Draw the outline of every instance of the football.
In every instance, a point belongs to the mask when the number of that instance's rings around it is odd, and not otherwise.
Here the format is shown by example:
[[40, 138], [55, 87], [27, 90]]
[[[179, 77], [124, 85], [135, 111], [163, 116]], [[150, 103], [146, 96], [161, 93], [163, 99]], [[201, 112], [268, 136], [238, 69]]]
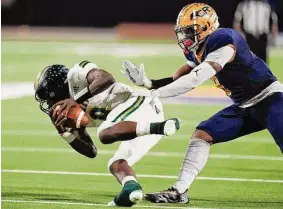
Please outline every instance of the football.
[[[67, 121], [65, 122], [65, 126], [69, 128], [79, 128], [86, 127], [89, 123], [90, 121], [88, 116], [83, 110], [80, 106], [81, 105], [77, 105], [77, 106], [70, 108], [67, 114], [66, 115], [66, 111], [62, 111], [64, 112], [60, 113], [67, 116]], [[59, 111], [58, 110], [60, 107], [60, 105], [58, 105], [57, 107], [56, 105], [55, 111]]]

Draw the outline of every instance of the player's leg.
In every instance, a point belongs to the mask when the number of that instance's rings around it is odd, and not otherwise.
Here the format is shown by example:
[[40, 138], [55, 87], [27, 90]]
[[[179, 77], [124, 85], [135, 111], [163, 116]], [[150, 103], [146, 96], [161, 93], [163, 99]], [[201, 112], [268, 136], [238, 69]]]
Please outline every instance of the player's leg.
[[123, 187], [121, 192], [115, 198], [111, 205], [115, 204], [121, 206], [131, 206], [142, 199], [143, 195], [142, 188], [137, 179], [134, 171], [131, 166], [132, 166], [142, 158], [154, 145], [158, 143], [162, 136], [158, 135], [150, 135], [138, 137], [130, 141], [122, 142], [119, 148], [113, 157], [110, 159], [108, 164], [110, 172], [115, 176], [119, 183], [121, 183]]
[[[155, 100], [151, 98], [140, 97], [136, 97], [130, 99], [126, 102], [118, 106], [113, 110], [109, 114], [106, 121], [98, 128], [98, 134], [99, 138], [103, 144], [110, 144], [117, 141], [127, 141], [139, 136], [154, 134], [163, 135], [172, 135], [180, 128], [180, 124], [179, 120], [175, 118], [171, 119], [158, 121], [159, 122], [148, 120], [150, 118], [149, 112], [142, 110], [147, 104], [150, 108]], [[140, 120], [138, 121], [129, 121], [133, 114], [136, 115], [136, 112], [141, 112], [143, 113], [139, 116]], [[153, 109], [153, 111], [157, 112], [162, 110], [157, 109]]]
[[[135, 176], [135, 174], [131, 166], [139, 160], [161, 139], [162, 135], [148, 135], [137, 137], [132, 140], [128, 141], [123, 141], [113, 157], [109, 160], [108, 167], [110, 171], [123, 186], [122, 191], [115, 198], [111, 205], [115, 204], [121, 206], [131, 206], [143, 198], [142, 189]], [[133, 121], [139, 121], [157, 123], [164, 120], [163, 111], [162, 106], [158, 99], [153, 100], [148, 98], [142, 106], [137, 110], [128, 116], [127, 120]]]
[[113, 201], [108, 204], [110, 205], [127, 206], [129, 207], [133, 205], [142, 199], [143, 195], [141, 186], [138, 182], [136, 178], [134, 170], [132, 169], [127, 160], [130, 156], [131, 155], [130, 150], [129, 141], [125, 141], [120, 144], [120, 145], [118, 149], [112, 158], [109, 160], [108, 164], [108, 168], [114, 177], [115, 176], [118, 181], [122, 186], [122, 191], [115, 197]]
[[[124, 121], [116, 123], [106, 121], [106, 122], [99, 127], [98, 134], [100, 141], [104, 144], [110, 144], [119, 141], [125, 141], [133, 139], [139, 136], [155, 134], [168, 136], [174, 134], [180, 127], [180, 123], [179, 119], [175, 118], [173, 118], [160, 122], [146, 122], [142, 121], [140, 122], [128, 121]], [[104, 127], [107, 126], [107, 128]]]
[[225, 142], [263, 129], [263, 127], [251, 118], [248, 112], [236, 106], [231, 106], [219, 112], [206, 121], [201, 122], [192, 136], [189, 146], [184, 158], [177, 181], [172, 188], [170, 188], [161, 192], [146, 194], [145, 198], [150, 201], [156, 203], [162, 202], [181, 203], [188, 203], [187, 192], [194, 180], [199, 173], [204, 167], [208, 159], [211, 144]]
[[267, 110], [266, 124], [267, 128], [273, 137], [276, 143], [279, 147], [282, 153], [283, 153], [283, 93], [276, 93], [268, 98], [269, 101], [266, 101], [270, 103], [267, 107], [268, 107]]

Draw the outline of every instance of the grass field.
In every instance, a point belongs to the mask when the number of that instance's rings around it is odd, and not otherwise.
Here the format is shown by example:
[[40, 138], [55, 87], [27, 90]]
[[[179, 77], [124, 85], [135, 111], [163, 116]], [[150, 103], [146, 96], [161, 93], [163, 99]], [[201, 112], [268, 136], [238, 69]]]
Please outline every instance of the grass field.
[[[11, 209], [39, 208], [43, 209], [60, 208], [67, 209], [109, 208], [105, 205], [120, 191], [120, 186], [113, 177], [109, 176], [106, 165], [108, 160], [119, 144], [103, 146], [96, 138], [95, 129], [90, 131], [99, 150], [98, 158], [88, 159], [75, 152], [58, 136], [46, 116], [40, 111], [32, 96], [18, 99], [2, 100], [2, 208]], [[268, 132], [264, 131], [231, 142], [212, 146], [210, 158], [206, 167], [192, 186], [189, 194], [191, 202], [187, 205], [167, 204], [156, 205], [143, 201], [135, 208], [267, 208], [283, 208], [283, 160], [282, 155]], [[127, 49], [117, 47], [107, 44], [97, 49], [94, 43], [75, 43], [29, 42], [3, 41], [2, 46], [2, 83], [19, 82], [33, 82], [37, 72], [47, 65], [55, 63], [62, 63], [70, 66], [77, 62], [87, 59], [112, 72], [119, 81], [130, 84], [120, 73], [121, 62], [126, 58], [137, 63], [144, 62], [149, 76], [153, 78], [162, 77], [172, 74], [177, 67], [184, 63], [183, 57], [168, 46], [169, 50], [165, 48], [157, 52], [153, 50], [150, 55], [146, 55], [146, 51], [154, 47], [137, 50], [135, 48], [138, 44], [129, 44]], [[197, 124], [221, 109], [221, 105], [216, 106], [181, 104], [165, 104], [165, 117], [180, 117], [183, 122], [183, 127], [176, 135], [165, 138], [145, 157], [134, 167], [145, 192], [151, 192], [165, 189], [174, 183], [191, 134]], [[271, 59], [271, 68], [278, 78], [283, 82], [282, 57], [274, 55]]]

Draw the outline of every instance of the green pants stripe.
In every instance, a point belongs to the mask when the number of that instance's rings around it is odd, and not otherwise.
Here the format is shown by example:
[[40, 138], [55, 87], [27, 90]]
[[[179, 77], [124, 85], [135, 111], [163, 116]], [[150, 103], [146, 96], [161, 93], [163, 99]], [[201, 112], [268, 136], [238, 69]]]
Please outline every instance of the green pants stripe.
[[136, 101], [128, 108], [126, 109], [115, 118], [112, 122], [124, 121], [127, 117], [140, 107], [143, 103], [145, 99], [145, 97], [141, 96], [139, 97], [138, 97]]

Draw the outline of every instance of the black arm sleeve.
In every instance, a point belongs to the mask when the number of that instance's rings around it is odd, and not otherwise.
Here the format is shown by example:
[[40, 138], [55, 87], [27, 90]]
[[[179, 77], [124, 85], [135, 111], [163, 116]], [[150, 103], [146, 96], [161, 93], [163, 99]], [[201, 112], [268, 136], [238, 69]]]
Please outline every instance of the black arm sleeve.
[[70, 146], [79, 153], [87, 157], [91, 158], [95, 158], [97, 154], [97, 149], [93, 142], [91, 138], [84, 128], [80, 129], [75, 129], [70, 132], [75, 135], [76, 135], [76, 139], [70, 143]]
[[156, 80], [150, 80], [152, 81], [152, 85], [151, 89], [157, 89], [161, 87], [165, 86], [173, 82], [173, 77], [167, 77], [169, 78], [165, 78]]

